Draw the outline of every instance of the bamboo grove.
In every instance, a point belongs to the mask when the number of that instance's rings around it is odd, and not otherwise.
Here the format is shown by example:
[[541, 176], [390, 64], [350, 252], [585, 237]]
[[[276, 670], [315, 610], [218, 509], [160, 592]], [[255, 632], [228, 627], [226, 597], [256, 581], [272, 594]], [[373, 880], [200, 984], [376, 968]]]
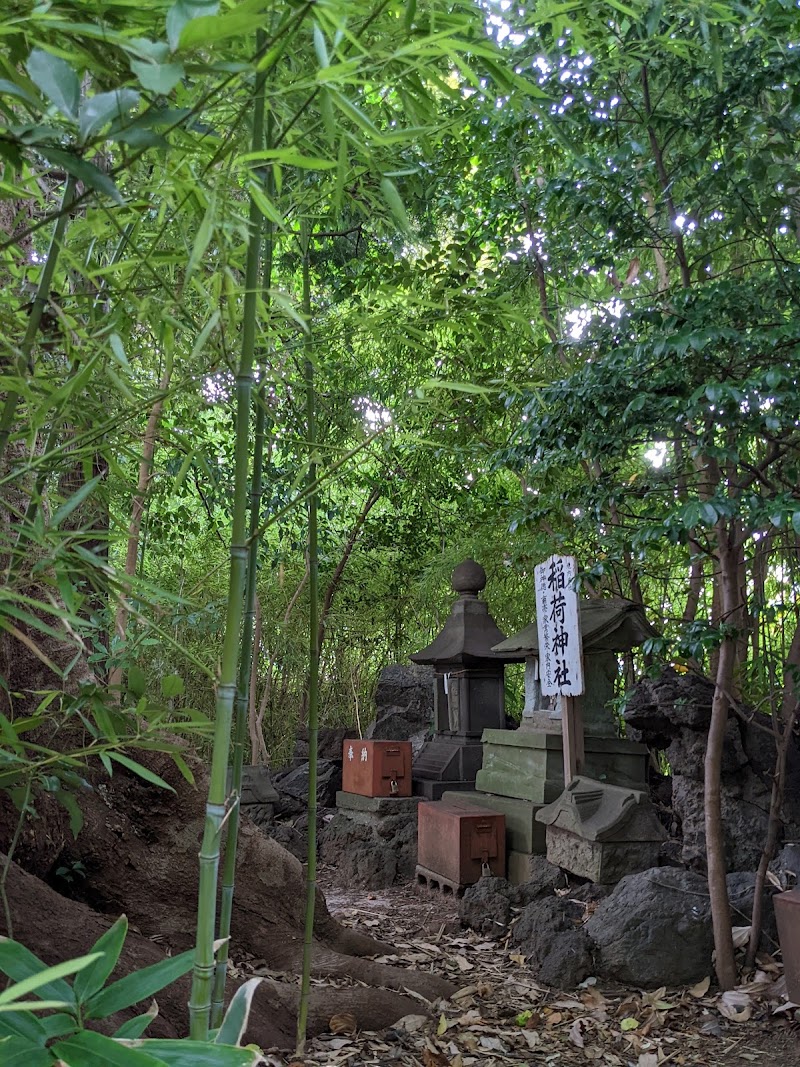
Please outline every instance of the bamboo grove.
[[[11, 3], [0, 21], [0, 335], [4, 385], [0, 421], [4, 661], [21, 649], [37, 668], [28, 679], [4, 675], [2, 787], [26, 805], [49, 790], [80, 825], [75, 783], [90, 759], [148, 774], [135, 753], [160, 745], [190, 779], [180, 733], [209, 757], [210, 785], [201, 857], [191, 1013], [191, 1039], [203, 1042], [223, 1025], [242, 764], [288, 757], [297, 727], [306, 727], [313, 755], [319, 723], [362, 726], [378, 669], [426, 644], [448, 607], [447, 573], [467, 553], [486, 565], [491, 610], [509, 631], [530, 621], [532, 566], [556, 548], [578, 555], [586, 588], [641, 599], [662, 635], [629, 672], [671, 663], [718, 680], [708, 764], [707, 828], [713, 865], [718, 771], [713, 740], [732, 700], [769, 710], [781, 738], [792, 732], [798, 649], [798, 239], [798, 12], [777, 0], [730, 5], [630, 1], [599, 12], [581, 5], [319, 0], [193, 0]], [[83, 732], [67, 753], [25, 743], [26, 722], [62, 717]], [[308, 996], [316, 856], [311, 832], [303, 996]], [[730, 955], [718, 909], [718, 973], [730, 983]], [[306, 1009], [301, 1007], [296, 1044], [303, 1049]], [[509, 702], [519, 701], [520, 678], [510, 677]], [[315, 827], [313, 768], [309, 828]]]

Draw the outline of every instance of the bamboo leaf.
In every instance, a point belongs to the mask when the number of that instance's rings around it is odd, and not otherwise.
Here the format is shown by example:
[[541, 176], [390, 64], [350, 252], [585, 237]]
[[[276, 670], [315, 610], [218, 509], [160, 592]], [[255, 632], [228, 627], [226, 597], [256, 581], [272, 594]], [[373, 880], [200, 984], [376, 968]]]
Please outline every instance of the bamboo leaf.
[[117, 1039], [136, 1039], [142, 1037], [149, 1025], [158, 1016], [158, 1007], [157, 1002], [153, 1000], [147, 1012], [139, 1015], [125, 1022], [115, 1033], [113, 1037]]
[[73, 121], [77, 121], [80, 98], [80, 86], [78, 75], [66, 61], [40, 49], [33, 49], [26, 63], [26, 68], [31, 79], [47, 99], [64, 115]]
[[248, 1048], [238, 1048], [193, 1040], [145, 1039], [136, 1045], [158, 1057], [159, 1064], [165, 1064], [169, 1067], [257, 1067], [263, 1060], [259, 1051]]
[[144, 780], [150, 783], [173, 792], [175, 791], [166, 781], [156, 774], [140, 764], [119, 752], [109, 751], [108, 754], [111, 759], [119, 763]]
[[209, 202], [202, 221], [195, 236], [189, 260], [187, 265], [183, 284], [185, 289], [191, 276], [200, 263], [204, 256], [212, 237], [214, 229], [216, 216], [216, 207], [215, 200], [212, 196]]
[[253, 1000], [256, 991], [263, 979], [255, 978], [249, 980], [237, 989], [227, 1009], [221, 1025], [215, 1038], [215, 1043], [219, 1045], [238, 1045], [242, 1039], [246, 1029]]
[[32, 992], [39, 991], [44, 998], [58, 1001], [61, 1007], [73, 1006], [75, 1002], [74, 994], [67, 983], [62, 980], [67, 976], [74, 974], [89, 966], [98, 958], [99, 953], [92, 953], [49, 967], [23, 946], [5, 937], [0, 937], [0, 970], [12, 979], [13, 984], [0, 993], [0, 1005], [11, 1003]]
[[403, 230], [407, 230], [410, 228], [409, 221], [403, 201], [393, 181], [389, 178], [384, 176], [381, 181], [381, 190], [386, 201], [393, 215]]
[[104, 474], [99, 474], [82, 485], [79, 490], [60, 506], [53, 516], [50, 525], [53, 529], [57, 529], [61, 523], [73, 513], [91, 494], [103, 478]]
[[190, 950], [174, 957], [170, 957], [123, 977], [91, 998], [86, 1005], [87, 1017], [94, 1019], [105, 1018], [133, 1005], [149, 999], [159, 991], [190, 971], [193, 963], [194, 951]]
[[102, 934], [93, 947], [93, 951], [100, 954], [96, 961], [77, 975], [72, 986], [79, 1003], [83, 1003], [100, 991], [117, 964], [127, 933], [128, 925], [126, 916], [122, 915], [109, 929]]
[[52, 1049], [53, 1053], [71, 1067], [97, 1067], [101, 1064], [105, 1067], [163, 1067], [163, 1061], [138, 1048], [133, 1048], [126, 1044], [90, 1030], [83, 1030], [53, 1045]]
[[77, 837], [83, 827], [84, 819], [83, 814], [73, 793], [67, 790], [60, 789], [56, 791], [54, 795], [56, 800], [68, 812], [70, 829], [74, 839]]

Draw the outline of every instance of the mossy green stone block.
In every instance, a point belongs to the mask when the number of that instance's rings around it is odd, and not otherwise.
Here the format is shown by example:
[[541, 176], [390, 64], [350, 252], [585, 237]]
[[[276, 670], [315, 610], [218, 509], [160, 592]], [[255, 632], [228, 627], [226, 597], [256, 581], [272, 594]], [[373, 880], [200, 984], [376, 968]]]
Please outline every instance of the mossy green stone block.
[[[483, 765], [476, 777], [476, 787], [478, 791], [506, 797], [515, 797], [541, 805], [553, 802], [564, 790], [562, 738], [560, 734], [544, 731], [523, 729], [510, 731], [492, 729], [483, 732]], [[583, 774], [598, 781], [638, 788], [646, 787], [647, 747], [624, 739], [586, 736], [585, 741], [585, 763]]]

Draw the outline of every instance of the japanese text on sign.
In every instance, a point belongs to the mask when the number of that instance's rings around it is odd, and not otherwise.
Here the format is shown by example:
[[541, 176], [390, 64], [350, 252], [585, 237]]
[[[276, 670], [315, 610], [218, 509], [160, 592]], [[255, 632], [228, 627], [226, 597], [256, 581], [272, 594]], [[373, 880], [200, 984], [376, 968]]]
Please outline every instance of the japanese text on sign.
[[577, 594], [572, 586], [576, 571], [575, 557], [554, 555], [535, 568], [535, 578], [541, 688], [543, 694], [581, 695], [584, 690]]

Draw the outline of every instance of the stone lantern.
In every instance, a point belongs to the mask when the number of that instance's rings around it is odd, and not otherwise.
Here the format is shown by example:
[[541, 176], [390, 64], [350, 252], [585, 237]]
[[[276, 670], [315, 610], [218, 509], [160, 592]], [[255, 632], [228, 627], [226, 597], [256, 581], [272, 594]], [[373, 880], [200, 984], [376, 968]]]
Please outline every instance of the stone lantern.
[[485, 729], [500, 730], [505, 728], [504, 663], [492, 651], [492, 647], [505, 639], [479, 595], [486, 585], [486, 572], [475, 560], [467, 559], [454, 569], [451, 581], [453, 588], [459, 595], [441, 632], [430, 645], [410, 657], [415, 664], [428, 664], [434, 667], [434, 693], [433, 738], [425, 743], [413, 765], [414, 793], [436, 801], [447, 790], [472, 790], [482, 761], [481, 737]]

